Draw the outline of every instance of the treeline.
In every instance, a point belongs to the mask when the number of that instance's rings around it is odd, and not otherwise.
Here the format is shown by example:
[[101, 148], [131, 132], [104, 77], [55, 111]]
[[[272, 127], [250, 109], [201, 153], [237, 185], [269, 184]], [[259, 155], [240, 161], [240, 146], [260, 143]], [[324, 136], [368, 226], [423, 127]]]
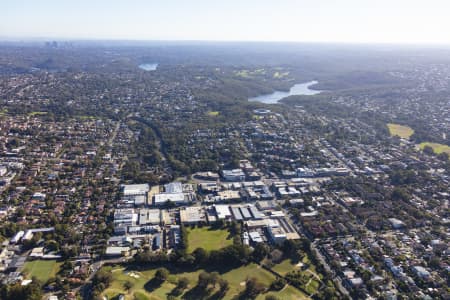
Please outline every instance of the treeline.
[[235, 243], [219, 250], [208, 251], [202, 248], [197, 248], [191, 253], [187, 253], [180, 249], [169, 254], [165, 252], [153, 252], [148, 248], [137, 253], [134, 258], [134, 263], [139, 266], [144, 265], [160, 265], [168, 263], [182, 267], [193, 267], [198, 268], [214, 266], [218, 268], [234, 268], [249, 263], [254, 259], [249, 247], [240, 243]]
[[0, 285], [0, 299], [9, 300], [17, 300], [21, 299], [28, 300], [41, 300], [43, 296], [41, 288], [41, 283], [35, 277], [30, 284], [24, 286], [19, 283], [12, 285]]
[[219, 268], [234, 268], [248, 263], [253, 260], [250, 249], [248, 246], [242, 244], [240, 237], [241, 228], [239, 223], [233, 222], [227, 226], [229, 226], [230, 233], [233, 237], [233, 244], [218, 250], [208, 251], [202, 248], [195, 249], [192, 253], [188, 253], [188, 235], [187, 228], [182, 225], [181, 228], [181, 238], [179, 246], [176, 250], [168, 254], [165, 252], [154, 252], [148, 247], [136, 254], [133, 261], [138, 265], [161, 264], [169, 263], [185, 267], [194, 267], [198, 268], [207, 267], [213, 265]]
[[105, 289], [109, 287], [113, 279], [112, 274], [110, 271], [111, 270], [108, 266], [107, 268], [102, 268], [99, 270], [97, 272], [94, 276], [92, 280], [91, 292], [90, 297], [91, 299], [98, 300], [102, 299], [101, 294]]
[[145, 182], [154, 185], [166, 182], [159, 177], [159, 172], [149, 172], [149, 170], [163, 170], [163, 159], [157, 145], [158, 136], [146, 120], [142, 118], [133, 118], [133, 120], [138, 122], [129, 125], [131, 130], [139, 133], [137, 140], [132, 142], [129, 148], [129, 152], [128, 159], [124, 165], [121, 174], [124, 180], [130, 180], [136, 182]]

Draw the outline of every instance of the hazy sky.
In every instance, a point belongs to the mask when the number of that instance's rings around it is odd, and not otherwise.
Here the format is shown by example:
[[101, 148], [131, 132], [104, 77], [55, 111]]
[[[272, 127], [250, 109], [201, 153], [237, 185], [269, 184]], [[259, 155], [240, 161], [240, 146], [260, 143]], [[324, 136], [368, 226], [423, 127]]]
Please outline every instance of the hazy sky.
[[29, 37], [95, 39], [194, 40], [223, 40], [357, 42], [418, 43], [441, 43], [450, 44], [450, 0], [444, 0], [69, 0], [0, 0], [0, 38]]

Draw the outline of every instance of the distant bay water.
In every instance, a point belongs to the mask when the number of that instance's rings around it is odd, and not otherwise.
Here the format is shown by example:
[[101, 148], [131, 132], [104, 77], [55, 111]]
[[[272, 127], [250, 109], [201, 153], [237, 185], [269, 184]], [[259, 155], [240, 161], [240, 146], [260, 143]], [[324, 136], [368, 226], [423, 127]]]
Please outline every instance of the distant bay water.
[[289, 92], [281, 91], [276, 91], [270, 94], [265, 94], [254, 97], [247, 99], [250, 101], [255, 101], [270, 104], [278, 103], [278, 101], [284, 98], [295, 95], [313, 95], [318, 94], [322, 91], [317, 90], [313, 90], [309, 88], [309, 87], [318, 83], [317, 81], [310, 81], [308, 82], [296, 84], [290, 88]]
[[140, 64], [138, 67], [143, 70], [148, 71], [155, 71], [157, 69], [158, 65], [158, 63], [142, 63], [144, 64]]

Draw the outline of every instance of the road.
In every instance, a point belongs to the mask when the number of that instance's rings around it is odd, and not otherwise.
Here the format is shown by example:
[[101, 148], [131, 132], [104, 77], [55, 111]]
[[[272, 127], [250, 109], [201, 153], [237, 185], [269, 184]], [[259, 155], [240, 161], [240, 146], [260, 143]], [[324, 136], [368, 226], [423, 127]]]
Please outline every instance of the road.
[[[336, 287], [342, 295], [346, 295], [346, 296], [350, 297], [350, 295], [346, 288], [342, 285], [342, 282], [339, 276], [338, 277], [329, 265], [317, 247], [317, 242], [320, 240], [313, 240], [315, 241], [311, 241], [311, 250], [317, 258], [327, 272], [332, 275], [332, 279]], [[285, 215], [288, 216], [289, 219], [291, 223], [298, 233], [308, 238], [304, 231], [303, 227], [299, 224], [293, 220], [293, 217], [289, 212], [285, 211]]]
[[122, 122], [118, 121], [113, 132], [113, 133], [109, 139], [107, 143], [109, 147], [111, 147], [118, 133], [119, 128], [120, 128], [121, 123]]
[[331, 268], [319, 250], [316, 245], [317, 241], [313, 241], [315, 242], [311, 243], [311, 248], [320, 262], [324, 267], [326, 271], [332, 274], [332, 279], [335, 285], [338, 289], [340, 293], [349, 297], [350, 297], [350, 295], [347, 289], [342, 285], [342, 281], [340, 277], [336, 275], [334, 271]]

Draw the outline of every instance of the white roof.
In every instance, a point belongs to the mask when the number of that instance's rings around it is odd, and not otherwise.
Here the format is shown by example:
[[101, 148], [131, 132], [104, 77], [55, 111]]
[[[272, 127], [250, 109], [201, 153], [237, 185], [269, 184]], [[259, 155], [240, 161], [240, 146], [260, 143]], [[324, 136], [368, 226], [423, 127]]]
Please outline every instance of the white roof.
[[129, 249], [129, 247], [117, 247], [111, 246], [106, 248], [106, 254], [109, 255], [116, 255], [120, 254], [125, 251], [128, 251]]
[[317, 211], [314, 211], [310, 212], [302, 212], [300, 215], [303, 217], [312, 217], [318, 215], [318, 212]]
[[121, 221], [122, 220], [130, 220], [134, 222], [136, 222], [138, 219], [138, 214], [132, 209], [117, 209], [114, 214], [114, 219], [116, 223]]
[[261, 236], [258, 231], [257, 233], [255, 230], [255, 232], [251, 232], [249, 233], [250, 239], [254, 242], [263, 242], [263, 240]]
[[26, 286], [30, 284], [32, 281], [33, 280], [28, 279], [27, 280], [23, 280], [21, 283], [22, 286]]
[[223, 219], [231, 216], [231, 213], [228, 205], [216, 205], [215, 208], [216, 213], [218, 218], [221, 219]]
[[37, 192], [33, 194], [33, 198], [45, 198], [46, 196], [45, 194], [40, 192]]
[[182, 185], [181, 182], [174, 182], [164, 185], [165, 192], [168, 193], [182, 193], [183, 191]]
[[161, 194], [156, 194], [154, 197], [154, 203], [157, 204], [162, 204], [170, 200], [172, 202], [184, 202], [185, 200], [184, 194], [182, 193], [159, 193]]
[[149, 190], [149, 185], [147, 184], [132, 184], [130, 185], [123, 185], [123, 194], [125, 195], [144, 194], [148, 192]]
[[11, 242], [15, 243], [17, 242], [24, 236], [25, 232], [24, 231], [20, 231], [18, 232], [17, 232], [11, 240]]
[[149, 223], [154, 224], [159, 224], [161, 220], [161, 211], [158, 209], [141, 209], [139, 213], [139, 224], [145, 224]]
[[202, 208], [200, 207], [187, 207], [185, 208], [180, 210], [180, 218], [182, 222], [198, 222], [202, 221], [201, 212]]

